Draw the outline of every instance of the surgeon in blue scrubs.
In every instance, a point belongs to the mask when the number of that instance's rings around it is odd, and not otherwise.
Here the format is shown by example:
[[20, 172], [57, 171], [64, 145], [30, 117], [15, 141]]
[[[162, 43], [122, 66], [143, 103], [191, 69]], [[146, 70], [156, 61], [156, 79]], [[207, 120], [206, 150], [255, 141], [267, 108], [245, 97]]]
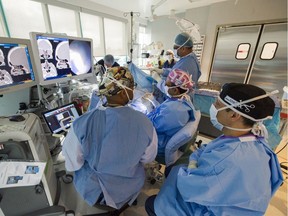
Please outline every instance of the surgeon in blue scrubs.
[[146, 116], [142, 113], [134, 110], [126, 105], [133, 97], [134, 80], [130, 72], [127, 68], [119, 67], [113, 67], [104, 74], [103, 79], [99, 87], [99, 96], [106, 98], [106, 103], [102, 104], [83, 115], [74, 121], [67, 135], [63, 144], [63, 154], [65, 157], [65, 164], [67, 171], [74, 171], [74, 184], [77, 191], [88, 204], [92, 206], [96, 204], [104, 205], [119, 209], [128, 203], [130, 206], [136, 198], [144, 184], [145, 179], [144, 164], [148, 163], [154, 160], [157, 153], [157, 134], [152, 124]]
[[165, 157], [165, 148], [167, 143], [174, 134], [175, 134], [188, 123], [188, 121], [195, 121], [194, 111], [195, 109], [188, 95], [193, 86], [193, 83], [190, 76], [185, 72], [178, 69], [173, 69], [169, 74], [166, 80], [164, 88], [166, 94], [168, 98], [161, 104], [152, 111], [147, 115], [153, 124], [156, 130], [158, 137], [158, 151], [157, 156]]
[[185, 215], [219, 215], [256, 216], [264, 215], [270, 200], [275, 192], [283, 182], [283, 178], [277, 157], [267, 144], [265, 128], [261, 122], [266, 119], [271, 118], [273, 114], [275, 105], [273, 100], [262, 89], [252, 85], [236, 83], [230, 83], [224, 85], [219, 97], [215, 103], [210, 107], [210, 115], [211, 121], [215, 127], [222, 131], [223, 135], [210, 142], [191, 154], [189, 160], [189, 164], [185, 166], [181, 165], [173, 168], [157, 196], [152, 196], [147, 199], [145, 205], [146, 210], [149, 216]]
[[[157, 101], [161, 104], [167, 97], [163, 94], [165, 90], [161, 87], [165, 84], [166, 79], [168, 75], [172, 70], [179, 69], [183, 71], [192, 76], [192, 80], [196, 86], [201, 75], [200, 65], [196, 56], [193, 50], [193, 43], [192, 39], [189, 34], [185, 33], [179, 33], [175, 38], [173, 48], [174, 55], [176, 58], [180, 58], [172, 68], [165, 68], [161, 69], [155, 68], [151, 69], [150, 72], [151, 76], [158, 81], [157, 85], [158, 89], [156, 88], [153, 93]], [[193, 100], [193, 96], [191, 93], [190, 96], [191, 100]]]
[[166, 78], [171, 70], [175, 69], [179, 69], [186, 72], [187, 74], [192, 75], [192, 78], [193, 82], [197, 84], [198, 81], [201, 75], [201, 72], [199, 63], [197, 58], [194, 52], [193, 51], [193, 43], [192, 39], [189, 34], [185, 33], [180, 33], [175, 37], [174, 42], [173, 49], [174, 55], [176, 58], [180, 58], [172, 68], [165, 68], [161, 69], [155, 68], [151, 69], [151, 75], [154, 71], [163, 77], [164, 78]]

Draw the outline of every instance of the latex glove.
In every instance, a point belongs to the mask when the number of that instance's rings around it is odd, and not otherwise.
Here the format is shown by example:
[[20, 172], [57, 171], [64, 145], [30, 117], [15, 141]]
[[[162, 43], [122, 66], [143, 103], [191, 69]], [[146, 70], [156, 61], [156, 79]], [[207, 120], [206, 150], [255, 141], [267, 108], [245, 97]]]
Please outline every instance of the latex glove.
[[153, 72], [155, 72], [159, 74], [162, 74], [163, 73], [163, 69], [156, 68], [152, 68], [151, 70], [150, 68], [150, 74], [151, 76]]
[[154, 98], [153, 94], [151, 93], [144, 93], [146, 94], [142, 96], [143, 99], [148, 100], [153, 100]]
[[153, 79], [157, 81], [158, 82], [160, 82], [162, 80], [158, 73], [155, 71], [153, 71], [151, 75]]
[[147, 111], [150, 112], [156, 107], [160, 105], [159, 103], [154, 97], [152, 93], [145, 93], [145, 95], [143, 95], [141, 99], [142, 99], [142, 103], [145, 104], [147, 103], [145, 102], [149, 102], [153, 107], [145, 105], [147, 107]]
[[188, 169], [192, 169], [197, 168], [197, 162], [193, 160], [191, 160], [190, 162], [189, 160]]
[[159, 75], [163, 73], [163, 69], [155, 68], [154, 71], [156, 71]]

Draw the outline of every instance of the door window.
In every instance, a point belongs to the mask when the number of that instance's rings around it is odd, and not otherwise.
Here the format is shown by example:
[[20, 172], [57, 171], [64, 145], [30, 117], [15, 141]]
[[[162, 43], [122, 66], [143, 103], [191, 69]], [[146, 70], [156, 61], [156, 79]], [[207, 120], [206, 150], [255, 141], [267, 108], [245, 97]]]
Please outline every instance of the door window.
[[250, 48], [252, 46], [248, 43], [241, 43], [243, 44], [239, 44], [237, 50], [236, 55], [236, 59], [239, 60], [244, 60], [248, 57]]
[[275, 56], [278, 45], [278, 43], [274, 42], [268, 42], [264, 44], [262, 50], [260, 57], [263, 60], [270, 60], [274, 58]]

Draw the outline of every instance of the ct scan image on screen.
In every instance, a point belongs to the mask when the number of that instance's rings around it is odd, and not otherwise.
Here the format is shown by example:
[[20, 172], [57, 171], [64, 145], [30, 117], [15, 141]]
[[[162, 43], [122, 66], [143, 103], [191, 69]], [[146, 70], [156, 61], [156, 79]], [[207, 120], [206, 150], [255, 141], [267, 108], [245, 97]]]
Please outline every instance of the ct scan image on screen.
[[4, 88], [4, 87], [22, 84], [27, 82], [31, 82], [35, 80], [34, 73], [32, 67], [31, 61], [27, 45], [23, 44], [9, 43], [0, 43], [0, 88]]

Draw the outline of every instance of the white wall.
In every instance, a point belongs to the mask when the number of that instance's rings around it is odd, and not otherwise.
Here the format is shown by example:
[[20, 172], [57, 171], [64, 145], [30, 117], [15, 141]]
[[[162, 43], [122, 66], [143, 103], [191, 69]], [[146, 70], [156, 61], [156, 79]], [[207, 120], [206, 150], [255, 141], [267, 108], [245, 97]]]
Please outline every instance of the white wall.
[[[151, 33], [151, 41], [154, 42], [160, 41], [163, 43], [164, 49], [165, 50], [169, 49], [173, 49], [174, 40], [175, 36], [181, 32], [180, 30], [175, 23], [176, 19], [171, 19], [167, 16], [158, 16], [153, 22], [149, 22], [147, 27], [150, 29]], [[185, 14], [176, 14], [177, 17], [183, 18]]]
[[[281, 19], [282, 20], [287, 19], [287, 0], [232, 0], [213, 4], [212, 6], [199, 7], [201, 8], [190, 9], [185, 12], [185, 18], [199, 25], [200, 27], [200, 33], [205, 35], [205, 42], [201, 65], [202, 75], [199, 81], [208, 81], [213, 54], [213, 49], [215, 42], [217, 25], [235, 24], [248, 24], [269, 22]], [[159, 16], [155, 21], [148, 25], [151, 29], [152, 41], [161, 41], [164, 45], [164, 49], [171, 48], [174, 38], [180, 31], [176, 25], [174, 20], [170, 19], [166, 16], [162, 16], [161, 19]]]

